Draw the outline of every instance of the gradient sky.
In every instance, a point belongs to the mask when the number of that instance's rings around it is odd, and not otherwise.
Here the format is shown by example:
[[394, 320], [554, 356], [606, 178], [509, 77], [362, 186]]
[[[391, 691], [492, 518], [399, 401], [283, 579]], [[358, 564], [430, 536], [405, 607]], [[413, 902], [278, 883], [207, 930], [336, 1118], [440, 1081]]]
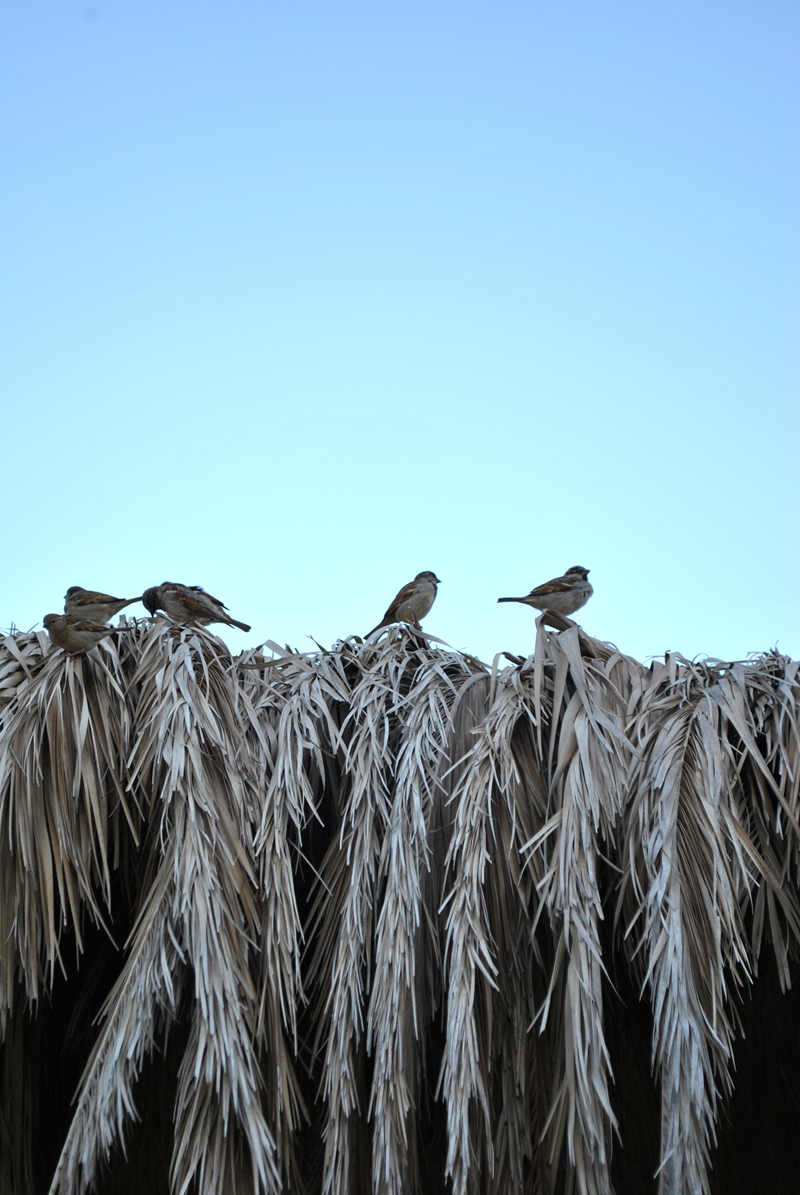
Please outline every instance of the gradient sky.
[[602, 0], [283, 2], [5, 0], [0, 16], [2, 282], [3, 512], [0, 627], [32, 628], [73, 583], [130, 597], [165, 578], [204, 585], [254, 630], [223, 632], [233, 650], [271, 638], [304, 650], [374, 625], [400, 585], [425, 568], [444, 579], [425, 629], [490, 661], [495, 651], [533, 649], [534, 613], [497, 603], [580, 563], [590, 569], [596, 595], [578, 617], [587, 631], [643, 659], [669, 649], [735, 659], [773, 646], [800, 655], [798, 537], [798, 58], [800, 10], [795, 2], [607, 2]]

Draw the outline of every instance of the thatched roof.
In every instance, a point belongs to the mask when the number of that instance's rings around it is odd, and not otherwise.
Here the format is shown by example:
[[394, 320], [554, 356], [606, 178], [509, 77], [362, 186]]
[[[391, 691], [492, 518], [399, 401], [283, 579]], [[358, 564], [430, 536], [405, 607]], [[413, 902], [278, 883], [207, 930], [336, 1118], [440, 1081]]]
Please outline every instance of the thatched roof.
[[[735, 1086], [734, 1055], [749, 1015], [745, 1001], [768, 958], [782, 990], [788, 989], [800, 943], [798, 664], [773, 652], [746, 662], [688, 661], [676, 654], [647, 667], [566, 623], [558, 632], [539, 618], [533, 655], [484, 665], [408, 628], [303, 655], [276, 646], [232, 659], [223, 642], [204, 629], [146, 622], [81, 657], [67, 657], [39, 633], [0, 639], [0, 1031], [3, 1035], [0, 1192], [78, 1192], [127, 1190], [125, 1173], [141, 1175], [147, 1145], [153, 1190], [381, 1192], [610, 1192], [636, 1161], [673, 1195], [711, 1191], [720, 1165], [714, 1137]], [[67, 1087], [83, 1066], [73, 1107]], [[55, 1144], [38, 1151], [44, 1131]]]

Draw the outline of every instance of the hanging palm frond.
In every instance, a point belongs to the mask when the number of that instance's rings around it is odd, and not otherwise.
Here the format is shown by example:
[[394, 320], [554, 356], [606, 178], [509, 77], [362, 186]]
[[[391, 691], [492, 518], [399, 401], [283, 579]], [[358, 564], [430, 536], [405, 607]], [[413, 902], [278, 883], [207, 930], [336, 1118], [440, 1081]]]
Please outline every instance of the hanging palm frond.
[[[557, 1167], [565, 1139], [569, 1166], [581, 1192], [607, 1192], [610, 1133], [615, 1121], [608, 1094], [609, 1068], [604, 1036], [601, 985], [603, 967], [597, 920], [603, 916], [597, 869], [600, 841], [610, 843], [621, 811], [631, 745], [625, 734], [625, 710], [637, 665], [601, 644], [585, 659], [577, 627], [556, 636], [548, 635], [540, 618], [535, 653], [530, 659], [499, 675], [490, 709], [475, 731], [477, 740], [450, 798], [455, 808], [450, 859], [454, 879], [448, 897], [448, 1045], [443, 1076], [450, 1126], [448, 1166], [456, 1192], [485, 1189], [490, 1175], [497, 1190], [524, 1190], [526, 1163], [544, 1133], [551, 1139], [547, 1167]], [[526, 1076], [542, 1068], [535, 1057], [519, 1058], [523, 1029], [535, 1021], [548, 1030], [550, 1108], [526, 1090]], [[493, 1099], [486, 1082], [493, 1073], [506, 1077], [517, 1072], [512, 1087]], [[547, 969], [547, 991], [538, 1002], [534, 964]], [[546, 908], [551, 935], [547, 943], [537, 931]], [[477, 1122], [472, 1114], [473, 1101], [481, 1111]], [[543, 1158], [536, 1161], [543, 1183]]]
[[3, 709], [0, 751], [0, 1034], [12, 1005], [15, 980], [20, 976], [27, 998], [35, 1003], [52, 983], [55, 966], [67, 967], [60, 946], [63, 927], [72, 927], [78, 952], [82, 951], [83, 914], [106, 926], [110, 909], [110, 867], [119, 864], [122, 820], [136, 837], [135, 807], [123, 785], [123, 762], [130, 734], [130, 717], [125, 698], [125, 682], [115, 644], [107, 639], [92, 656], [71, 657], [52, 649], [44, 636], [21, 636], [19, 644], [6, 637], [1, 668], [15, 694]]
[[[335, 708], [347, 699], [348, 687], [342, 660], [335, 655], [308, 657], [289, 652], [270, 665], [266, 681], [254, 691], [254, 708], [261, 721], [263, 739], [270, 731], [271, 757], [262, 777], [263, 804], [256, 842], [261, 894], [260, 989], [259, 1025], [263, 1041], [267, 1042], [265, 1080], [271, 1116], [277, 1135], [279, 1170], [286, 1184], [300, 1186], [300, 1167], [295, 1155], [295, 1134], [302, 1119], [308, 1116], [295, 1075], [295, 1060], [298, 1055], [298, 1014], [306, 1000], [301, 965], [304, 934], [294, 886], [294, 874], [304, 828], [310, 819], [318, 817], [317, 803], [338, 729]], [[267, 759], [266, 743], [261, 754]]]
[[[435, 909], [423, 904], [431, 853], [429, 836], [437, 794], [437, 772], [447, 744], [448, 711], [460, 688], [476, 668], [456, 653], [432, 650], [419, 632], [390, 629], [387, 636], [342, 646], [350, 666], [349, 709], [333, 744], [342, 761], [336, 801], [336, 834], [323, 862], [312, 922], [314, 945], [309, 974], [318, 991], [315, 1053], [324, 1045], [322, 1092], [325, 1105], [323, 1191], [361, 1191], [366, 1118], [373, 1123], [372, 1184], [375, 1190], [415, 1189], [419, 1183], [414, 1111], [418, 1105], [425, 1029], [434, 1012], [435, 996], [427, 974], [429, 952], [425, 949]], [[366, 1080], [366, 1052], [375, 1056], [371, 1089]]]
[[150, 854], [145, 871], [149, 881], [125, 968], [106, 1005], [103, 1028], [84, 1077], [79, 1102], [53, 1183], [53, 1191], [83, 1191], [93, 1182], [97, 1161], [108, 1156], [112, 1142], [121, 1135], [134, 1106], [131, 1085], [157, 1038], [176, 1017], [189, 966], [193, 982], [189, 1037], [178, 1075], [172, 1183], [182, 1193], [194, 1181], [199, 1192], [217, 1191], [225, 1181], [235, 1190], [237, 1170], [231, 1144], [239, 1131], [247, 1142], [255, 1185], [267, 1190], [279, 1190], [274, 1141], [261, 1108], [255, 1041], [257, 1004], [250, 957], [258, 927], [253, 838], [256, 811], [246, 759], [238, 749], [245, 732], [234, 696], [230, 657], [221, 641], [199, 628], [172, 631], [162, 623], [141, 636], [137, 669], [130, 683], [136, 699], [133, 744], [127, 764], [129, 789], [136, 792], [149, 824]]
[[[626, 810], [626, 879], [630, 884], [629, 920], [653, 1004], [653, 1061], [662, 1086], [662, 1159], [660, 1191], [707, 1191], [709, 1156], [714, 1137], [719, 1087], [729, 1097], [733, 1086], [731, 1067], [738, 1014], [729, 989], [751, 983], [757, 950], [749, 950], [744, 916], [757, 888], [756, 926], [763, 924], [764, 902], [769, 906], [774, 945], [783, 977], [788, 980], [786, 961], [790, 940], [795, 953], [800, 939], [800, 910], [796, 888], [786, 883], [780, 856], [795, 857], [800, 836], [796, 815], [797, 741], [795, 666], [774, 656], [757, 665], [694, 664], [673, 653], [664, 666], [656, 663], [638, 703], [631, 734], [641, 753], [631, 769], [631, 800]], [[781, 777], [776, 780], [756, 741], [772, 718], [765, 716], [764, 698], [770, 690], [776, 696], [788, 663], [791, 677], [778, 719], [783, 734], [774, 738], [767, 755]], [[750, 835], [758, 825], [760, 842]]]
[[[124, 1152], [140, 1115], [165, 1149], [163, 1190], [215, 1193], [304, 1191], [346, 1195], [432, 1191], [622, 1195], [637, 1112], [625, 1102], [632, 1043], [618, 1040], [620, 1023], [647, 1025], [639, 1045], [650, 1052], [661, 1145], [633, 1187], [677, 1195], [710, 1195], [733, 1165], [714, 1144], [724, 1106], [731, 1109], [748, 1008], [774, 958], [776, 989], [788, 993], [800, 973], [800, 677], [797, 664], [773, 652], [743, 663], [690, 662], [675, 654], [647, 668], [557, 616], [541, 616], [532, 654], [487, 667], [411, 627], [395, 627], [306, 654], [270, 643], [234, 660], [213, 633], [160, 620], [127, 626], [84, 656], [67, 657], [40, 634], [0, 638], [0, 1144], [0, 1195], [117, 1191], [117, 1178], [138, 1161]], [[57, 1166], [33, 1149], [45, 1115], [40, 1086], [18, 1080], [52, 1065], [42, 1047], [53, 1024], [83, 1069], [73, 1109], [63, 1089]], [[157, 1054], [173, 1123], [155, 1123], [146, 1078]], [[42, 1017], [43, 998], [66, 1005], [60, 1018]]]

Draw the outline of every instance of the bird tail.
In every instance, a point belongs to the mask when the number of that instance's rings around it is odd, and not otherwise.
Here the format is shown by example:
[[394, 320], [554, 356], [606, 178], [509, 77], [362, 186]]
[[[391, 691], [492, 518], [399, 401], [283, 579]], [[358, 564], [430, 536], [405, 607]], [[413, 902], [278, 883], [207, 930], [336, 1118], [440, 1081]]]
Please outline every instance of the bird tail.
[[507, 602], [517, 602], [526, 603], [526, 598], [522, 597], [502, 597], [504, 598], [497, 599], [498, 603]]
[[234, 619], [228, 619], [228, 624], [236, 627], [240, 629], [245, 632], [249, 632], [251, 629], [250, 625], [242, 623]]

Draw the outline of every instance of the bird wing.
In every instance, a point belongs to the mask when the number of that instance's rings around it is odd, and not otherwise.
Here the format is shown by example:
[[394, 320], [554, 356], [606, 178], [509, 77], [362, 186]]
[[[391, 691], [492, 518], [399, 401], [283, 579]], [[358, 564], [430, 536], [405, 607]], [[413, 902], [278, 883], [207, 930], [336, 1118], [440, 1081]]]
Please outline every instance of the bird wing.
[[415, 580], [405, 585], [401, 589], [397, 594], [384, 615], [384, 622], [390, 622], [395, 620], [395, 616], [399, 608], [407, 601], [417, 594], [417, 584]]
[[65, 620], [64, 630], [87, 632], [102, 634], [111, 633], [114, 628], [110, 627], [105, 623], [90, 619], [81, 617], [69, 616], [64, 616]]
[[177, 597], [189, 615], [204, 617], [210, 617], [218, 614], [219, 610], [214, 607], [213, 600], [209, 600], [209, 596], [198, 587], [190, 587], [176, 584], [173, 588]]
[[191, 587], [191, 589], [211, 603], [215, 604], [221, 611], [227, 611], [228, 607], [220, 600], [206, 592], [202, 587], [196, 586]]
[[370, 635], [375, 631], [398, 620], [397, 613], [402, 604], [416, 593], [417, 589], [417, 580], [405, 584], [397, 594], [383, 616], [383, 619], [366, 635]]
[[244, 623], [230, 617], [227, 607], [218, 599], [209, 594], [200, 587], [188, 587], [180, 586], [180, 598], [185, 608], [210, 620], [221, 622], [237, 627], [246, 633], [252, 629], [249, 624]]
[[574, 589], [575, 581], [562, 576], [546, 582], [530, 591], [527, 597], [534, 597], [538, 598], [566, 592], [570, 592]]
[[99, 603], [112, 603], [127, 600], [125, 599], [120, 599], [111, 595], [95, 591], [84, 591], [77, 594], [73, 594], [69, 599], [71, 604], [78, 607], [92, 605]]

